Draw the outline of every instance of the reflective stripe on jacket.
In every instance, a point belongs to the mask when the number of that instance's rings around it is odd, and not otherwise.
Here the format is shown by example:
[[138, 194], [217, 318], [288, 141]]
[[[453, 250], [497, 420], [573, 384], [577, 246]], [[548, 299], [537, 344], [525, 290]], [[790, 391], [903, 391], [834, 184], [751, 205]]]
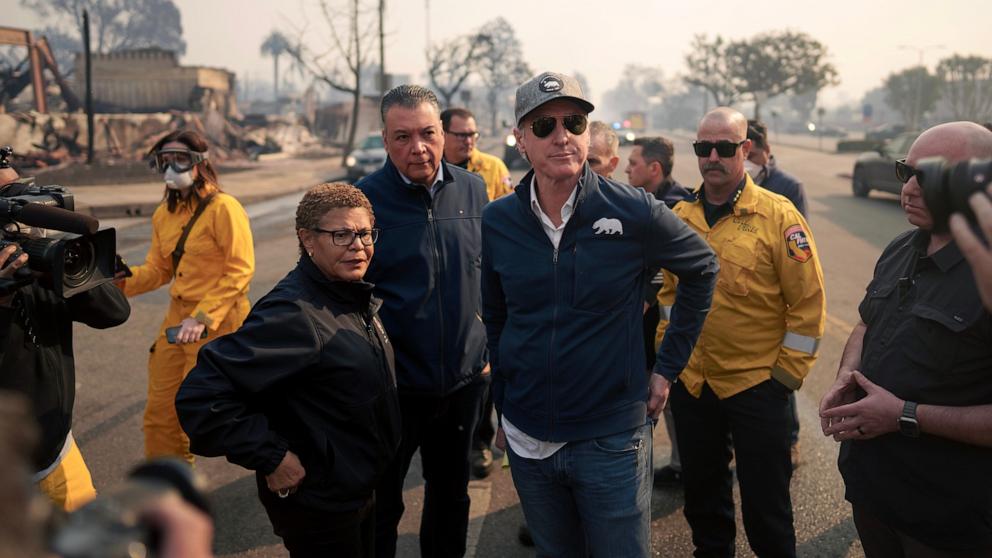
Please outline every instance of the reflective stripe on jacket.
[[[721, 398], [729, 397], [772, 377], [791, 389], [798, 389], [815, 361], [819, 342], [824, 330], [825, 302], [823, 278], [814, 241], [804, 218], [788, 199], [758, 187], [749, 178], [731, 214], [721, 219], [711, 228], [707, 225], [702, 200], [686, 201], [672, 209], [707, 241], [720, 258], [720, 270], [710, 313], [688, 364], [679, 378], [693, 395], [699, 396], [704, 382]], [[660, 343], [668, 326], [668, 309], [673, 304], [677, 278], [666, 271], [664, 285], [658, 296], [661, 314], [655, 342]]]
[[133, 275], [125, 281], [125, 294], [130, 297], [154, 290], [172, 281], [170, 293], [173, 299], [198, 302], [190, 315], [212, 330], [216, 330], [237, 300], [247, 294], [254, 271], [254, 256], [252, 235], [247, 214], [239, 202], [232, 196], [219, 192], [196, 222], [186, 241], [185, 253], [173, 278], [172, 255], [184, 227], [191, 217], [195, 208], [181, 204], [174, 212], [169, 212], [164, 202], [156, 209], [152, 219], [152, 241], [144, 264], [131, 268]]

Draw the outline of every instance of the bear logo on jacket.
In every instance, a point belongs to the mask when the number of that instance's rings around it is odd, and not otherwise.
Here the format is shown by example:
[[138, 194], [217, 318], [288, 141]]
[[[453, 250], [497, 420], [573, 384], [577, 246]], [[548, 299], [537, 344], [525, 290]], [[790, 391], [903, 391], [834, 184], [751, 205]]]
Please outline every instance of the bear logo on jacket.
[[618, 234], [623, 235], [623, 228], [621, 223], [618, 219], [608, 218], [601, 218], [594, 222], [593, 227], [596, 235], [605, 234], [609, 235]]

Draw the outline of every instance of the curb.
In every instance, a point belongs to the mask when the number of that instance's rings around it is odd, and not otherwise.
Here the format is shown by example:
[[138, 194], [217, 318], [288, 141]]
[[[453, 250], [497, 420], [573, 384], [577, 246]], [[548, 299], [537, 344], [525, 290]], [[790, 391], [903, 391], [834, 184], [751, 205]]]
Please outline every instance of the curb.
[[[160, 205], [161, 199], [153, 202], [125, 203], [120, 204], [90, 205], [83, 203], [78, 204], [77, 211], [91, 216], [97, 219], [137, 218], [151, 218], [155, 210]], [[252, 204], [280, 197], [285, 195], [304, 191], [312, 186], [310, 183], [306, 185], [288, 186], [283, 190], [276, 192], [257, 193], [244, 195], [235, 195], [236, 199], [243, 205]], [[328, 182], [345, 180], [345, 176], [341, 175], [326, 178]]]

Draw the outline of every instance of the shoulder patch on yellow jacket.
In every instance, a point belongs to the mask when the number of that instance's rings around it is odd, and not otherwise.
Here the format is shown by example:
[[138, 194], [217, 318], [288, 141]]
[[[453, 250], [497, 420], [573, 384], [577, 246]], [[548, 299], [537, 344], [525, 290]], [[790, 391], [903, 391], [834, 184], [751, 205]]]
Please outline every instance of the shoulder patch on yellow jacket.
[[808, 236], [802, 226], [799, 223], [788, 226], [784, 233], [788, 255], [792, 259], [798, 262], [803, 263], [807, 262], [812, 256], [812, 252], [810, 246]]

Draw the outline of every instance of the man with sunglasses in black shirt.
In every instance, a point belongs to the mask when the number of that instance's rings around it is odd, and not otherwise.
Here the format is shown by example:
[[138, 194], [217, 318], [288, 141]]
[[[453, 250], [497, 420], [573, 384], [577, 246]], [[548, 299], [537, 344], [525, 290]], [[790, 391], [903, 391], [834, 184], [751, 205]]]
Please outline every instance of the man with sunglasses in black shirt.
[[[670, 392], [682, 467], [686, 517], [692, 530], [697, 556], [734, 556], [736, 532], [730, 463], [733, 448], [741, 494], [743, 519], [749, 544], [758, 556], [795, 557], [795, 537], [790, 491], [791, 467], [787, 397], [800, 386], [814, 363], [825, 320], [823, 279], [813, 238], [803, 217], [789, 200], [756, 186], [743, 167], [752, 143], [746, 137], [747, 121], [739, 112], [721, 106], [707, 114], [700, 123], [694, 148], [703, 182], [692, 200], [682, 201], [673, 211], [704, 237], [720, 258], [720, 271], [711, 311], [689, 363]], [[675, 330], [670, 309], [678, 280], [666, 272], [659, 298], [661, 313], [657, 339], [663, 344]]]
[[992, 363], [992, 314], [984, 307], [970, 267], [944, 223], [937, 223], [927, 207], [915, 165], [924, 158], [942, 156], [952, 163], [971, 158], [992, 158], [992, 133], [971, 122], [954, 122], [933, 127], [917, 137], [895, 174], [904, 182], [900, 198], [908, 221], [917, 228], [899, 235], [882, 253], [859, 309], [861, 319], [850, 335], [841, 360], [836, 381], [820, 402], [820, 417], [824, 434], [842, 442], [838, 464], [866, 557], [909, 556], [945, 557], [992, 556]]
[[[533, 166], [512, 194], [490, 203], [483, 212], [482, 257], [483, 318], [486, 324], [493, 374], [493, 398], [501, 420], [497, 445], [504, 434], [513, 478], [539, 556], [608, 556], [647, 557], [650, 553], [650, 526], [652, 426], [665, 405], [670, 383], [681, 372], [706, 316], [718, 266], [706, 243], [650, 194], [596, 175], [586, 161], [590, 142], [587, 115], [594, 109], [573, 77], [546, 71], [517, 88], [515, 108], [517, 146]], [[643, 290], [651, 269], [669, 268], [682, 279], [673, 314], [673, 333], [660, 349], [653, 372], [646, 373], [640, 328], [643, 310]]]

